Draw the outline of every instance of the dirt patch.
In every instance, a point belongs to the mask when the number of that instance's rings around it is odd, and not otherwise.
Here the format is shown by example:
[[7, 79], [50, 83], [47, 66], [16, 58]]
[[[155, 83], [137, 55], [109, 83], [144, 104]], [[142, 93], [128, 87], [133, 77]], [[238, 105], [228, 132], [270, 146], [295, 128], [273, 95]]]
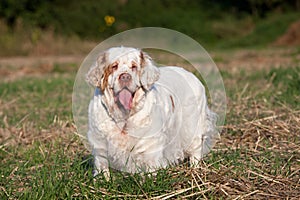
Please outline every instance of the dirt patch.
[[298, 20], [290, 25], [290, 26], [284, 35], [283, 35], [276, 40], [274, 44], [277, 45], [284, 45], [295, 46], [300, 45], [300, 20]]

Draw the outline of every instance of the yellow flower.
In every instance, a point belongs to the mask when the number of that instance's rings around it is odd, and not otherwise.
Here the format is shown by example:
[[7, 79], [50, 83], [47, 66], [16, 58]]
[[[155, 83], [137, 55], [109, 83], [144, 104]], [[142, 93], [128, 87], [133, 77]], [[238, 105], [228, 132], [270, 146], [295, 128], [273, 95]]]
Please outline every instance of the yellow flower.
[[115, 17], [114, 16], [106, 15], [104, 18], [105, 22], [107, 26], [112, 26], [112, 25], [115, 21]]

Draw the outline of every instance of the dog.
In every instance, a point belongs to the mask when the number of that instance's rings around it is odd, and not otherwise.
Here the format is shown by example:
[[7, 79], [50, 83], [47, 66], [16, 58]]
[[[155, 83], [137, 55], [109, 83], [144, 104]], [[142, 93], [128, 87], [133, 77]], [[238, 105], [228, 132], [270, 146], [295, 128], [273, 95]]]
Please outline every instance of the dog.
[[95, 93], [90, 102], [88, 111], [89, 125], [87, 137], [91, 147], [94, 160], [94, 176], [103, 173], [106, 177], [110, 176], [109, 168], [131, 173], [152, 172], [158, 169], [177, 164], [185, 159], [189, 159], [190, 164], [194, 167], [212, 148], [220, 136], [216, 126], [217, 115], [208, 108], [204, 85], [191, 73], [179, 67], [171, 66], [157, 67], [148, 54], [139, 49], [128, 47], [113, 47], [99, 54], [95, 63], [89, 70], [86, 76], [86, 81], [95, 88]]

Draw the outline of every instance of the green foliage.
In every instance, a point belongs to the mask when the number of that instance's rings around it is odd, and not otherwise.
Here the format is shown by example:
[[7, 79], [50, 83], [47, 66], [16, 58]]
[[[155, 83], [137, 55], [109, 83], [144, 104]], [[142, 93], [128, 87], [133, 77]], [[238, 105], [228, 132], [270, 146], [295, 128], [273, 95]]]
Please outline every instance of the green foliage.
[[45, 27], [49, 25], [50, 20], [50, 16], [49, 12], [50, 12], [52, 7], [51, 4], [52, 0], [3, 0], [0, 4], [0, 17], [4, 18], [7, 23], [10, 27], [14, 26], [18, 18], [23, 18], [25, 21], [37, 26], [41, 27]]
[[[238, 1], [228, 0], [224, 1], [218, 0], [212, 1], [198, 0], [200, 1], [186, 0], [154, 0], [150, 1], [142, 0], [132, 0], [126, 1], [114, 0], [110, 1], [98, 0], [77, 1], [73, 0], [64, 1], [58, 0], [23, 0], [19, 1], [13, 0], [2, 0], [0, 3], [0, 17], [13, 29], [16, 25], [18, 20], [30, 28], [35, 27], [43, 29], [51, 28], [60, 34], [69, 35], [75, 34], [83, 38], [101, 39], [127, 29], [144, 26], [154, 26], [174, 29], [187, 34], [204, 44], [215, 45], [221, 40], [230, 37], [234, 37], [244, 31], [237, 31], [238, 28], [245, 29], [239, 22], [244, 19], [250, 18], [254, 20], [268, 17], [269, 13], [275, 13], [281, 17], [280, 13], [293, 12], [300, 10], [298, 3], [293, 1], [275, 0], [254, 0]], [[252, 34], [257, 35], [267, 32], [262, 40], [274, 39], [287, 25], [281, 25], [279, 20], [273, 23], [280, 25], [280, 30], [269, 28], [270, 24], [259, 24]], [[214, 23], [217, 21], [224, 22], [224, 26], [219, 29], [215, 30]], [[250, 35], [250, 40], [240, 41], [244, 45], [252, 44], [259, 41], [252, 40]], [[114, 18], [113, 23], [108, 23], [105, 19], [106, 15]]]
[[217, 46], [222, 48], [225, 47], [232, 47], [230, 48], [239, 47], [256, 47], [260, 48], [265, 47], [276, 40], [278, 37], [285, 33], [285, 32], [290, 24], [298, 19], [299, 19], [300, 15], [299, 13], [291, 13], [283, 15], [277, 14], [273, 14], [269, 16], [265, 19], [263, 20], [259, 20], [256, 22], [256, 26], [254, 28], [250, 33], [245, 35], [241, 37], [233, 38], [229, 38], [226, 42], [225, 40], [221, 42], [221, 43]]

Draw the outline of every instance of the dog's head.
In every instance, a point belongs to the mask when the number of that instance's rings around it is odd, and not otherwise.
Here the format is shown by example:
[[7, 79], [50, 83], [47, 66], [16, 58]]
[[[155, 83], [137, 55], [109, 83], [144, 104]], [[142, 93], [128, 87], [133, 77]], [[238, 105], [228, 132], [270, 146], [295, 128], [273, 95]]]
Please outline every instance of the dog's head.
[[90, 70], [87, 75], [87, 81], [94, 86], [99, 88], [99, 89], [106, 99], [106, 105], [110, 111], [112, 106], [127, 115], [135, 107], [134, 100], [136, 99], [137, 91], [148, 91], [159, 77], [159, 70], [153, 65], [152, 60], [147, 54], [138, 49], [125, 47], [114, 47], [100, 54], [94, 66]]

